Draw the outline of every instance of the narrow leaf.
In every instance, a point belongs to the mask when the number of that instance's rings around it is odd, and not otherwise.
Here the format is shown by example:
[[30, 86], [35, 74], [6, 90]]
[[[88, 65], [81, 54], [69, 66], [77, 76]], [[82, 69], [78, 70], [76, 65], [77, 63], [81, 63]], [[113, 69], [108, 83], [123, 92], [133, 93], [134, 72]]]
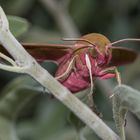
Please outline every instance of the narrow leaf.
[[116, 125], [116, 127], [120, 136], [123, 139], [121, 140], [125, 140], [124, 128], [125, 122], [125, 118], [127, 111], [128, 110], [133, 113], [140, 119], [140, 92], [132, 88], [125, 85], [120, 85], [122, 86], [117, 86], [114, 90], [113, 95], [114, 93], [113, 100], [113, 112], [114, 118]]

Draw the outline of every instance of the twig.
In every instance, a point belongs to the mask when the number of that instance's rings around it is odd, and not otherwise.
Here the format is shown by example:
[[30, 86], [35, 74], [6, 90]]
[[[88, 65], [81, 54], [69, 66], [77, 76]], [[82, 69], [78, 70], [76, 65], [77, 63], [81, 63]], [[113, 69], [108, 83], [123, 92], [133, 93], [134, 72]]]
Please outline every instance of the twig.
[[68, 12], [66, 4], [66, 0], [65, 0], [62, 2], [63, 1], [51, 0], [39, 0], [43, 3], [43, 7], [44, 5], [46, 9], [49, 10], [50, 14], [51, 13], [55, 20], [58, 25], [58, 26], [62, 32], [65, 36], [66, 37], [78, 37], [80, 35], [78, 29], [77, 31], [77, 27], [75, 25]]
[[[95, 114], [83, 103], [71, 93], [55, 79], [43, 68], [36, 62], [34, 58], [31, 57], [21, 45], [14, 37], [11, 33], [9, 29], [8, 22], [4, 13], [1, 7], [0, 8], [0, 41], [1, 43], [8, 51], [18, 63], [18, 66], [22, 68], [23, 67], [28, 67], [21, 72], [26, 73], [30, 75], [31, 76], [43, 86], [46, 88], [58, 99], [70, 109], [89, 127], [93, 130], [95, 131], [95, 132], [101, 139], [106, 140], [119, 140], [119, 138], [103, 121]], [[15, 70], [12, 71], [15, 72]]]

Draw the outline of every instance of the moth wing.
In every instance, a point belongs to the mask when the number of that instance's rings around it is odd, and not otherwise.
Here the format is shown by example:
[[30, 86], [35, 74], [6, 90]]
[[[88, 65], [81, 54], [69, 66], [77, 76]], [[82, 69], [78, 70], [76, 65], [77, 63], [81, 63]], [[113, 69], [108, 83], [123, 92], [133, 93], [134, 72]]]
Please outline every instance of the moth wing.
[[[42, 62], [46, 60], [50, 60], [54, 61], [59, 62], [59, 59], [65, 55], [71, 52], [72, 51], [72, 47], [69, 46], [71, 45], [66, 45], [50, 44], [44, 44], [28, 43], [22, 43], [23, 46], [29, 53], [30, 54], [39, 62]], [[6, 55], [10, 56], [8, 52], [1, 46], [0, 47], [0, 52], [4, 53]]]
[[110, 60], [109, 66], [119, 66], [127, 64], [129, 64], [135, 61], [138, 55], [134, 50], [126, 48], [120, 47], [112, 47], [112, 55], [111, 62]]
[[27, 51], [38, 61], [41, 62], [45, 60], [52, 60], [58, 62], [60, 58], [69, 53], [72, 51], [72, 46], [70, 47], [69, 45], [65, 45], [51, 44], [42, 44], [28, 43], [24, 43], [22, 44]]

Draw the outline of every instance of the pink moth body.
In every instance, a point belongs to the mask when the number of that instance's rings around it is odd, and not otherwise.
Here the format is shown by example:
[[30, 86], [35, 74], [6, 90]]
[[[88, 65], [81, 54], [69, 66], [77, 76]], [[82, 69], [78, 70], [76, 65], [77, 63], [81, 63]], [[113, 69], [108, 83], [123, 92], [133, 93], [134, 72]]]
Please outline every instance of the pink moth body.
[[[78, 51], [74, 52], [71, 52], [62, 57], [60, 63], [59, 62], [59, 67], [56, 73], [55, 77], [61, 76], [62, 75], [67, 71], [68, 71], [62, 78], [58, 79], [60, 82], [72, 92], [74, 93], [85, 89], [91, 86], [89, 85], [91, 84], [89, 71], [87, 66], [86, 63], [85, 55], [87, 54], [89, 58], [91, 66], [92, 76], [94, 81], [96, 78], [105, 79], [115, 77], [115, 74], [113, 73], [104, 72], [104, 70], [109, 62], [111, 58], [111, 53], [106, 50], [106, 53], [102, 53], [98, 48], [98, 46], [93, 46], [81, 47], [81, 43], [80, 45], [79, 43], [74, 46], [76, 50], [79, 46], [79, 50]], [[68, 69], [70, 62], [72, 62], [71, 67]], [[97, 55], [95, 56], [91, 55], [93, 54]]]

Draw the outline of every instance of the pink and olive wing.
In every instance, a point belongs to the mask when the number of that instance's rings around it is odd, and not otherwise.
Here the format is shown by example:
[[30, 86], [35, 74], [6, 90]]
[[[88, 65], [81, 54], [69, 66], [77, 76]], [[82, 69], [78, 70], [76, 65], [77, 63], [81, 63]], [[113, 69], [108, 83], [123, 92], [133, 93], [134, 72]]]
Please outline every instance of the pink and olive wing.
[[24, 43], [22, 44], [27, 51], [38, 61], [41, 62], [47, 60], [52, 60], [57, 62], [60, 58], [69, 53], [70, 53], [71, 50], [72, 52], [72, 48], [70, 46], [66, 45], [49, 44], [38, 44], [28, 43]]
[[136, 52], [130, 49], [121, 47], [112, 47], [112, 58], [110, 62], [109, 66], [119, 66], [127, 64], [129, 64], [135, 61], [138, 55]]
[[[56, 61], [56, 62], [62, 57], [67, 54], [71, 51], [72, 51], [72, 49], [69, 45], [65, 45], [49, 44], [44, 44], [28, 43], [22, 43], [23, 47], [39, 62], [44, 62], [42, 61], [49, 60]], [[0, 47], [0, 52], [1, 52], [9, 56], [8, 52], [1, 46]]]

